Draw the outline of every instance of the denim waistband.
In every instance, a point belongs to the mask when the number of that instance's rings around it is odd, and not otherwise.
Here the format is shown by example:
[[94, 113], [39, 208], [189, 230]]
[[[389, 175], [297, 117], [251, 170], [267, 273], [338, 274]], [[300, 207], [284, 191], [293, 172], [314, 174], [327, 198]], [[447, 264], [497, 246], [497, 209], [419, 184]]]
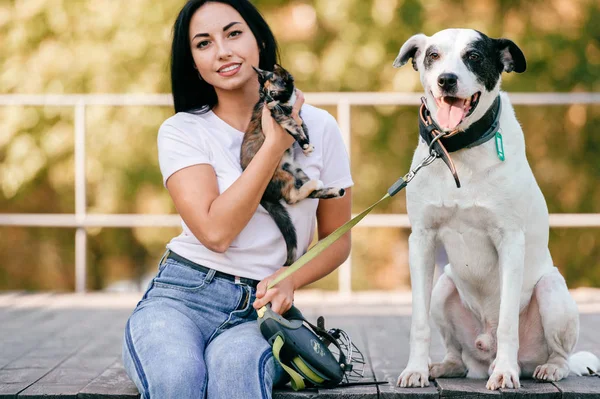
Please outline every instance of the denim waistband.
[[[205, 273], [208, 273], [211, 269], [191, 261], [177, 254], [170, 250], [167, 250], [167, 254], [166, 258], [169, 258], [179, 262], [187, 266], [195, 269]], [[216, 271], [214, 276], [217, 277], [229, 280], [237, 284], [244, 284], [256, 288], [259, 282], [259, 281], [247, 278], [236, 276], [222, 272]]]

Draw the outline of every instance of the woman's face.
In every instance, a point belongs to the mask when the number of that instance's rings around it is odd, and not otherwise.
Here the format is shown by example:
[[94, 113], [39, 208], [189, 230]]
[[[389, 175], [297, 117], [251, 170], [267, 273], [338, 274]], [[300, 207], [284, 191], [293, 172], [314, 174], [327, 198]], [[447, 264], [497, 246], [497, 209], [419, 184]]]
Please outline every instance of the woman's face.
[[226, 90], [234, 90], [242, 88], [250, 82], [257, 82], [257, 75], [251, 66], [259, 66], [259, 50], [255, 37], [243, 18], [235, 9], [225, 3], [209, 2], [199, 8], [192, 17], [189, 30], [191, 50], [195, 65], [203, 79], [217, 89]]

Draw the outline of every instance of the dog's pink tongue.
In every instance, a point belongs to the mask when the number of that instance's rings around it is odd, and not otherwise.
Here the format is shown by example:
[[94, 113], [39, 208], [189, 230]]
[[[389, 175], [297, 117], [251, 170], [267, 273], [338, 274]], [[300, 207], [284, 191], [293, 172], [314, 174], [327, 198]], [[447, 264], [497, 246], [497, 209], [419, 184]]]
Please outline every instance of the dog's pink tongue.
[[445, 98], [438, 102], [437, 119], [439, 126], [444, 129], [454, 129], [461, 121], [465, 115], [465, 111], [463, 107], [463, 100], [459, 99], [449, 99]]

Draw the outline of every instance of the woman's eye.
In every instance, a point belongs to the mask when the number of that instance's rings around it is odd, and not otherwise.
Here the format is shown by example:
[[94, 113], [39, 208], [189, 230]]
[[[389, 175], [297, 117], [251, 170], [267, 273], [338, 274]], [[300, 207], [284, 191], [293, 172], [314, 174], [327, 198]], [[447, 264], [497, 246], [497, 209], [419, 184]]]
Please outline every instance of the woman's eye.
[[197, 44], [197, 48], [201, 49], [205, 47], [209, 44], [209, 41], [202, 41]]
[[241, 33], [242, 35], [242, 31], [237, 30], [232, 32], [231, 32], [229, 36], [230, 37], [235, 37], [240, 35]]

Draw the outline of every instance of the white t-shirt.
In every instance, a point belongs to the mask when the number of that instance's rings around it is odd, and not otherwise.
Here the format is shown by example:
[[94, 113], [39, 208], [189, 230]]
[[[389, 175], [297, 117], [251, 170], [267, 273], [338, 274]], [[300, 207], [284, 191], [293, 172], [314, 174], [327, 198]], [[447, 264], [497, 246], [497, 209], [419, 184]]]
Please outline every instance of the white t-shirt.
[[[159, 163], [165, 187], [168, 178], [178, 170], [197, 164], [209, 164], [214, 168], [221, 194], [241, 175], [240, 150], [244, 133], [229, 125], [211, 111], [200, 115], [180, 112], [166, 120], [159, 129], [158, 138]], [[261, 280], [274, 272], [284, 265], [287, 251], [283, 236], [273, 220], [260, 204], [252, 218], [224, 253], [213, 252], [204, 246], [193, 234], [182, 219], [183, 232], [168, 243], [167, 248], [196, 263], [226, 273], [242, 277]], [[298, 145], [294, 144], [296, 161], [310, 178], [321, 180], [326, 187], [346, 188], [353, 185], [348, 155], [335, 119], [326, 111], [304, 104], [300, 113], [308, 128], [310, 141], [316, 149], [307, 158]], [[297, 257], [305, 253], [313, 237], [316, 224], [316, 210], [319, 200], [307, 198], [294, 205], [288, 205], [283, 202], [289, 213], [297, 232]]]

